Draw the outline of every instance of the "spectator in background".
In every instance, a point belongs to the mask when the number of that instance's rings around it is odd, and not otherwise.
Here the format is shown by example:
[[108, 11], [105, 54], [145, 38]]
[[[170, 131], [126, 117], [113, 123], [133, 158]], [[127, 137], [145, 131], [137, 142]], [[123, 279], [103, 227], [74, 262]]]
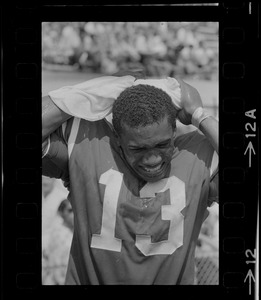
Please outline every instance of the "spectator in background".
[[56, 213], [59, 206], [62, 200], [66, 197], [68, 193], [62, 185], [60, 181], [53, 178], [49, 178], [45, 176], [42, 176], [42, 232], [43, 238], [47, 233], [48, 235], [49, 230], [51, 229], [52, 223], [56, 217]]
[[64, 199], [61, 203], [58, 208], [58, 213], [61, 217], [63, 221], [63, 225], [68, 228], [71, 232], [73, 232], [74, 224], [74, 218], [73, 214], [72, 207], [68, 199]]
[[199, 280], [201, 283], [198, 284], [218, 284], [218, 271], [219, 263], [218, 259], [219, 237], [218, 214], [218, 207], [215, 203], [209, 210], [209, 215], [203, 224], [202, 227], [197, 244], [196, 251], [196, 263], [195, 267], [196, 269], [196, 273], [199, 278], [195, 278], [196, 282], [195, 283]]
[[209, 215], [205, 221], [202, 226], [201, 234], [199, 236], [200, 245], [201, 249], [200, 248], [201, 252], [205, 252], [208, 256], [210, 251], [215, 253], [218, 251], [218, 236], [219, 232], [218, 227], [218, 206], [214, 204], [209, 210]]
[[61, 200], [61, 202], [57, 210], [55, 220], [52, 224], [52, 229], [48, 237], [44, 252], [45, 258], [43, 262], [43, 285], [63, 285], [65, 281], [66, 272], [68, 263], [71, 244], [73, 232], [73, 214], [71, 205], [68, 199]]
[[61, 181], [56, 179], [47, 177], [42, 175], [42, 254], [43, 274], [42, 272], [43, 283], [47, 275], [45, 266], [49, 264], [50, 252], [49, 243], [50, 235], [52, 234], [55, 224], [59, 218], [57, 211], [60, 204], [63, 199], [66, 198], [68, 193], [62, 185]]
[[[217, 58], [215, 54], [219, 49], [214, 50], [210, 48], [205, 44], [206, 37], [203, 32], [198, 32], [198, 27], [206, 27], [211, 26], [207, 23], [189, 22], [88, 22], [81, 22], [51, 23], [44, 23], [43, 30], [43, 61], [51, 63], [68, 64], [74, 66], [78, 65], [79, 69], [89, 68], [93, 71], [108, 74], [116, 72], [120, 69], [126, 69], [139, 64], [145, 66], [148, 76], [175, 76], [175, 74], [196, 75], [200, 72], [200, 76], [207, 79], [211, 78], [211, 72], [216, 72], [216, 64]], [[212, 39], [215, 35], [217, 29], [213, 28], [213, 32]]]

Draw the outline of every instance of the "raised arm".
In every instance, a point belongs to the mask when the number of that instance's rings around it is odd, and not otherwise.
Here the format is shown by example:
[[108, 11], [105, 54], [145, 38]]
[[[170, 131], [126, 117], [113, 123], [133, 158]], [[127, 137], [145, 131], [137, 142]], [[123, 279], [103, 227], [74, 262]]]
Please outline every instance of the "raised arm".
[[[201, 119], [203, 120], [199, 124], [199, 128], [209, 141], [212, 145], [216, 152], [218, 153], [218, 121], [214, 117], [210, 116], [206, 117], [207, 115], [204, 109], [198, 109], [203, 108], [203, 104], [200, 96], [198, 92], [195, 88], [190, 85], [186, 83], [181, 79], [177, 78], [180, 84], [182, 97], [181, 98], [182, 108], [178, 114], [179, 119], [183, 124], [188, 125], [192, 124]], [[192, 121], [194, 117], [194, 122]]]
[[43, 143], [52, 132], [53, 132], [60, 126], [70, 118], [72, 117], [72, 116], [64, 112], [59, 108], [55, 105], [49, 96], [46, 96], [42, 97], [42, 141]]
[[218, 122], [215, 118], [211, 116], [203, 120], [200, 124], [199, 128], [202, 132], [207, 138], [212, 145], [216, 152], [219, 153], [218, 150]]
[[[71, 115], [64, 111], [59, 108], [52, 100], [49, 96], [42, 97], [42, 142], [44, 142], [49, 135], [56, 130], [59, 126], [70, 118], [73, 114]], [[78, 91], [76, 92], [77, 89], [73, 89], [71, 88], [64, 92], [63, 96], [69, 98], [68, 101], [74, 103], [78, 101], [81, 101], [84, 96], [83, 90], [82, 92], [78, 86]], [[143, 69], [132, 70], [120, 71], [110, 76], [118, 77], [122, 77], [128, 75], [135, 77], [135, 79], [141, 78], [145, 78], [145, 74]], [[124, 85], [123, 83], [119, 84], [115, 83], [114, 85], [115, 89], [121, 89]], [[108, 83], [106, 87], [101, 86], [98, 88], [102, 89], [105, 88], [105, 94], [108, 89]], [[93, 85], [91, 88], [91, 93], [92, 99], [94, 96]], [[96, 85], [97, 92], [100, 97], [100, 93], [101, 94], [99, 90]], [[124, 84], [128, 87], [130, 80]], [[62, 98], [61, 93], [59, 94], [60, 98]], [[101, 75], [97, 77], [102, 77]]]

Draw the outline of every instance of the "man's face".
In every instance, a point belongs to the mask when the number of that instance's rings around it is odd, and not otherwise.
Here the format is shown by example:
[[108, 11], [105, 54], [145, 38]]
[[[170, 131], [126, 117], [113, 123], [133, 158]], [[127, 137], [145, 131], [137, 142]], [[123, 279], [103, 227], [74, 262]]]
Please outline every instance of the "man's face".
[[126, 125], [124, 125], [122, 132], [119, 138], [119, 142], [125, 156], [125, 158], [130, 166], [139, 177], [146, 181], [152, 182], [157, 181], [167, 176], [170, 169], [170, 164], [174, 148], [174, 139], [175, 131], [169, 123], [169, 122], [166, 116], [160, 123], [155, 123], [145, 126], [141, 126], [137, 128], [131, 128]]

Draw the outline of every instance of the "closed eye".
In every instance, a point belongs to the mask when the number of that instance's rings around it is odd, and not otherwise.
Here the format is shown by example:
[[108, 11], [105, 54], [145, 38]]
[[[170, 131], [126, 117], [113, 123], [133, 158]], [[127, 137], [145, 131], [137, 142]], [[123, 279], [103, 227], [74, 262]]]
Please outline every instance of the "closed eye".
[[170, 142], [170, 140], [166, 141], [168, 142], [165, 142], [157, 144], [157, 146], [156, 147], [160, 148], [164, 148], [169, 146]]
[[[164, 148], [168, 147], [171, 141], [171, 139], [168, 140], [155, 145], [155, 148]], [[129, 150], [135, 152], [139, 152], [143, 151], [147, 149], [146, 147], [129, 147]]]
[[134, 152], [140, 152], [146, 149], [144, 148], [130, 148], [128, 149]]

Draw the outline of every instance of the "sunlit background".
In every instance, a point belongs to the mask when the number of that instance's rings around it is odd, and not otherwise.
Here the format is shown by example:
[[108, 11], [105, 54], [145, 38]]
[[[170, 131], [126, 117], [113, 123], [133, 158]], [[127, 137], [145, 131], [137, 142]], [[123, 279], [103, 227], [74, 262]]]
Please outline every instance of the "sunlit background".
[[[71, 85], [85, 81], [98, 75], [110, 75], [120, 70], [143, 68], [148, 78], [159, 78], [180, 76], [199, 91], [205, 108], [218, 119], [218, 22], [82, 22], [44, 22], [42, 26], [42, 96], [46, 95], [50, 91], [66, 85]], [[70, 205], [66, 199], [67, 191], [63, 186], [61, 181], [48, 178], [43, 176], [42, 217], [42, 283], [47, 285], [63, 285], [64, 281], [73, 229], [73, 216]], [[209, 210], [210, 214], [203, 225], [197, 247], [196, 252], [195, 271], [196, 269], [195, 283], [199, 285], [211, 285], [218, 284], [218, 207], [215, 203]], [[184, 126], [179, 123], [178, 128], [181, 133], [196, 129], [192, 126]]]

